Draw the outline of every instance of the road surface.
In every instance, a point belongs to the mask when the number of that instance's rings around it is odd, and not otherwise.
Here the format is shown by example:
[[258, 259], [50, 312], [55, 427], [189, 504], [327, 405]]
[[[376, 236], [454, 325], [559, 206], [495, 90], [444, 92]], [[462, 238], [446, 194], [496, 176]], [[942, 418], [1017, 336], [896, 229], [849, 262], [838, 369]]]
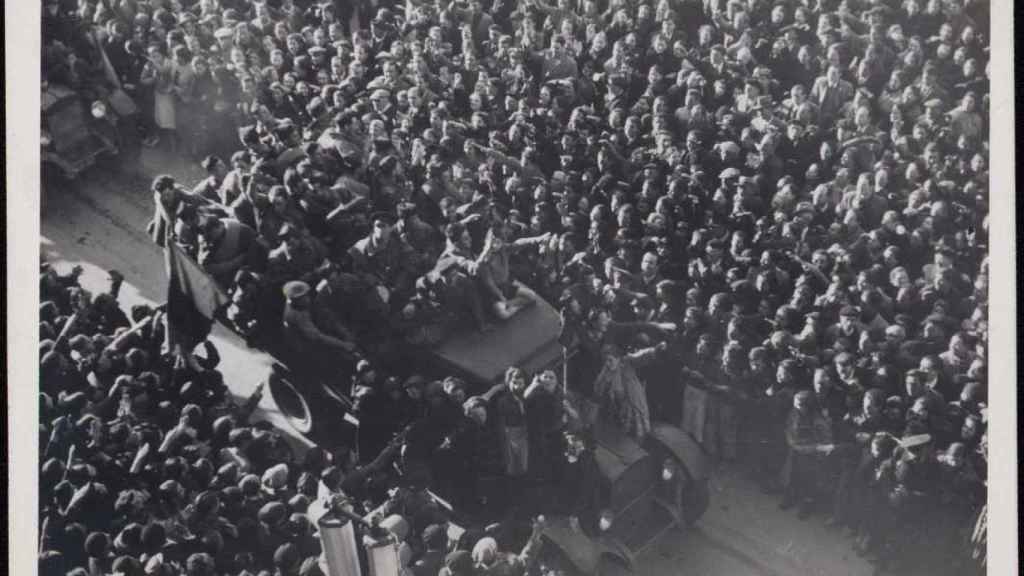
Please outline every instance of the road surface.
[[[667, 533], [638, 558], [637, 573], [643, 575], [730, 576], [871, 576], [872, 566], [852, 553], [849, 539], [837, 530], [825, 529], [819, 516], [800, 521], [794, 513], [777, 510], [777, 498], [762, 495], [753, 484], [731, 469], [720, 469], [712, 477], [712, 506], [695, 528]], [[183, 161], [160, 150], [145, 150], [136, 173], [92, 170], [63, 190], [49, 190], [42, 216], [41, 251], [63, 273], [75, 265], [83, 266], [82, 285], [95, 292], [107, 290], [107, 269], [118, 269], [127, 277], [119, 298], [126, 308], [139, 303], [156, 304], [164, 301], [166, 280], [162, 252], [150, 240], [144, 229], [153, 212], [152, 195], [148, 186], [154, 174], [169, 173], [188, 186], [197, 182], [203, 175], [194, 162]], [[212, 336], [222, 356], [221, 369], [234, 396], [245, 398], [268, 373], [270, 365], [266, 356], [247, 349], [242, 341], [219, 326]], [[309, 444], [293, 433], [267, 393], [263, 399], [255, 418], [268, 420], [287, 432], [296, 445]]]

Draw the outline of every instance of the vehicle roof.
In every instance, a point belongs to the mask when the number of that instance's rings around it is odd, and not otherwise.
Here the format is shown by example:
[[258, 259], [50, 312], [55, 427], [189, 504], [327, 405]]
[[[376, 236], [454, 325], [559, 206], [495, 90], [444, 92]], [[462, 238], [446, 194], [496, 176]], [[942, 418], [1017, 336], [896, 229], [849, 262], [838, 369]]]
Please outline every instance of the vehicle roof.
[[506, 369], [511, 366], [518, 366], [531, 373], [546, 366], [561, 355], [561, 347], [557, 339], [560, 331], [560, 319], [557, 311], [548, 303], [524, 286], [520, 285], [535, 301], [535, 305], [525, 308], [508, 320], [498, 324], [495, 330], [488, 333], [480, 333], [471, 329], [459, 331], [449, 336], [434, 349], [434, 353], [450, 363], [471, 374], [482, 381], [492, 382], [502, 378]]
[[599, 420], [594, 427], [595, 438], [597, 445], [595, 449], [595, 458], [603, 476], [613, 482], [624, 474], [631, 466], [648, 457], [649, 453], [640, 446], [634, 439], [623, 433], [612, 423]]

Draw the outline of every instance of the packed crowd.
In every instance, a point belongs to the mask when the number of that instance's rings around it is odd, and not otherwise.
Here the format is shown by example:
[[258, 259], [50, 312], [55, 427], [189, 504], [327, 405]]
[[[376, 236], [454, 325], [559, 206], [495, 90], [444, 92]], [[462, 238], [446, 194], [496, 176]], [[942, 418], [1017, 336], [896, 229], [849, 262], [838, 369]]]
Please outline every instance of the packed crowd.
[[154, 180], [153, 240], [177, 242], [232, 296], [226, 320], [257, 345], [278, 344], [354, 373], [350, 394], [373, 427], [358, 449], [364, 466], [409, 422], [432, 421], [411, 452], [426, 461], [437, 447], [467, 449], [459, 474], [431, 474], [467, 507], [486, 501], [468, 478], [531, 475], [563, 455], [562, 422], [576, 419], [547, 375], [474, 396], [462, 382], [380, 372], [403, 347], [435, 344], [454, 328], [490, 331], [529, 304], [516, 280], [560, 307], [569, 359], [565, 382], [571, 393], [591, 397], [626, 430], [641, 438], [655, 419], [679, 424], [720, 459], [740, 461], [803, 517], [819, 510], [850, 530], [856, 549], [886, 566], [928, 548], [930, 562], [963, 566], [986, 491], [988, 3], [975, 0], [876, 2], [662, 2], [541, 0], [358, 5], [328, 2], [202, 0], [188, 7], [179, 2], [84, 2], [72, 12], [58, 1], [46, 1], [44, 45], [49, 78], [77, 77], [74, 34], [93, 28], [126, 85], [136, 87], [149, 124], [164, 130], [201, 129], [241, 148], [229, 157], [207, 156], [202, 163], [209, 176], [190, 191], [165, 175]]
[[[127, 316], [116, 301], [123, 278], [112, 270], [110, 291], [94, 296], [78, 284], [81, 268], [63, 276], [45, 262], [41, 269], [40, 417], [40, 575], [79, 575], [94, 574], [187, 576], [244, 575], [309, 576], [328, 573], [316, 521], [328, 512], [355, 519], [359, 542], [396, 541], [403, 575], [470, 575], [476, 570], [522, 570], [536, 559], [542, 525], [538, 520], [527, 534], [519, 534], [507, 524], [475, 525], [451, 533], [452, 506], [428, 492], [430, 473], [414, 467], [406, 453], [418, 450], [400, 434], [364, 463], [349, 446], [313, 447], [300, 458], [271, 423], [252, 419], [263, 392], [262, 384], [244, 401], [238, 402], [224, 385], [217, 348], [208, 340], [187, 354], [167, 353], [163, 307], [134, 306]], [[446, 422], [459, 404], [431, 401]], [[519, 554], [502, 553], [502, 547], [526, 541]]]

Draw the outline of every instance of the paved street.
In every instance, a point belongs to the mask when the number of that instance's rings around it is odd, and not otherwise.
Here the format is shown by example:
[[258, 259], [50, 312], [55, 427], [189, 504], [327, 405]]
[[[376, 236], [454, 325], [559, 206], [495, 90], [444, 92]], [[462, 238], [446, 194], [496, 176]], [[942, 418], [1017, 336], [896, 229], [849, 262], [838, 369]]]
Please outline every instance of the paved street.
[[[848, 539], [838, 531], [824, 528], [821, 516], [799, 521], [794, 513], [777, 510], [777, 499], [761, 494], [754, 485], [731, 470], [720, 470], [714, 477], [711, 509], [694, 530], [670, 533], [638, 558], [638, 575], [737, 576], [756, 575], [779, 576], [871, 576], [871, 567], [851, 552]], [[152, 175], [167, 171], [187, 185], [198, 181], [200, 175], [196, 168], [159, 152], [144, 152], [139, 176], [93, 171], [74, 183], [73, 189], [49, 192], [42, 220], [42, 252], [65, 273], [78, 263], [84, 267], [83, 284], [92, 291], [106, 291], [106, 269], [118, 268], [127, 278], [120, 301], [125, 305], [163, 302], [165, 279], [162, 253], [145, 234], [145, 226], [152, 215], [152, 196], [147, 187]], [[221, 368], [234, 395], [246, 397], [270, 369], [266, 357], [248, 350], [240, 340], [218, 327], [213, 337], [223, 357]], [[267, 394], [256, 417], [287, 427]], [[291, 435], [298, 445], [305, 441]]]

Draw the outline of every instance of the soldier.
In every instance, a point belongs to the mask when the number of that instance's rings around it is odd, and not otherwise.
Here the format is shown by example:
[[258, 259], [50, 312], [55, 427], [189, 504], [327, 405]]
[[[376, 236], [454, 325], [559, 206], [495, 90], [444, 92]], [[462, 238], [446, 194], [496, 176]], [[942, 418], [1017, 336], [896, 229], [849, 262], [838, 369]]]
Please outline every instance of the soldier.
[[339, 358], [350, 358], [356, 349], [354, 343], [329, 335], [318, 328], [312, 316], [312, 305], [309, 285], [301, 281], [292, 281], [285, 284], [283, 291], [287, 300], [283, 316], [283, 334], [286, 346], [294, 352], [305, 355], [318, 365], [329, 366], [337, 366]]
[[402, 302], [412, 294], [419, 264], [414, 250], [399, 236], [394, 233], [395, 218], [388, 213], [378, 212], [372, 216], [372, 230], [370, 234], [357, 242], [349, 249], [348, 254], [352, 258], [353, 270], [374, 284], [386, 302], [390, 305], [396, 302]]

